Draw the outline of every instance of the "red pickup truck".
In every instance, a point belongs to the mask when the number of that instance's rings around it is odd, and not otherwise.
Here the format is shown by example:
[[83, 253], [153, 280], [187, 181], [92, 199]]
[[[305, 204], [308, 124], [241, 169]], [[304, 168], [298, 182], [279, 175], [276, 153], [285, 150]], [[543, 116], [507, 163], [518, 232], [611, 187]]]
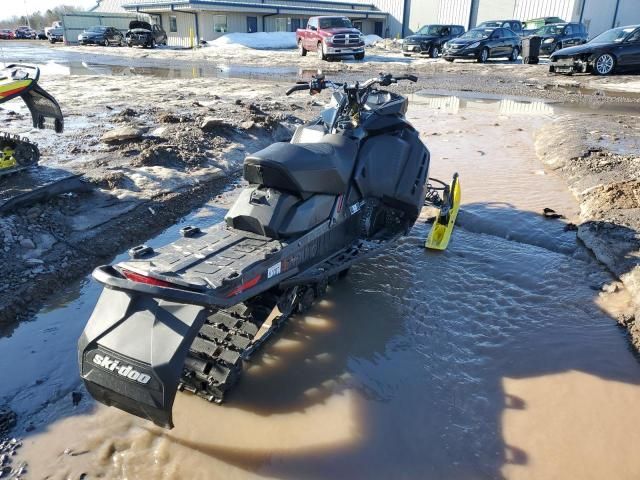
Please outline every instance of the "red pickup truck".
[[360, 31], [353, 27], [350, 20], [346, 17], [320, 16], [310, 18], [306, 29], [296, 29], [296, 39], [300, 55], [305, 56], [308, 51], [316, 51], [319, 59], [328, 60], [334, 57], [349, 56], [353, 55], [355, 59], [360, 60], [365, 56], [365, 46], [364, 37]]

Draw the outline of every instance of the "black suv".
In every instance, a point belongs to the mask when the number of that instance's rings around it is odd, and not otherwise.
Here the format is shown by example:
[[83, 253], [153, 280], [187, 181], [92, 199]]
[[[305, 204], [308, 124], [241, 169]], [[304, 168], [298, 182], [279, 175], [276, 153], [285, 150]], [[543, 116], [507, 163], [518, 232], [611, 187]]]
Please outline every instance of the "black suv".
[[167, 34], [162, 28], [162, 27], [156, 24], [152, 25], [150, 23], [142, 21], [130, 21], [129, 28], [125, 36], [128, 47], [138, 46], [154, 48], [157, 45], [167, 45]]
[[405, 57], [409, 57], [413, 54], [427, 54], [434, 58], [439, 57], [443, 47], [444, 43], [463, 34], [465, 31], [464, 27], [459, 25], [425, 25], [414, 34], [405, 38], [403, 44], [402, 50]]
[[491, 21], [486, 21], [479, 24], [474, 28], [505, 28], [510, 30], [517, 34], [517, 35], [522, 36], [524, 31], [522, 22], [518, 20], [489, 20]]
[[559, 23], [544, 26], [535, 31], [532, 35], [541, 37], [540, 55], [549, 55], [563, 48], [580, 45], [586, 43], [588, 38], [588, 34], [584, 25], [580, 23]]

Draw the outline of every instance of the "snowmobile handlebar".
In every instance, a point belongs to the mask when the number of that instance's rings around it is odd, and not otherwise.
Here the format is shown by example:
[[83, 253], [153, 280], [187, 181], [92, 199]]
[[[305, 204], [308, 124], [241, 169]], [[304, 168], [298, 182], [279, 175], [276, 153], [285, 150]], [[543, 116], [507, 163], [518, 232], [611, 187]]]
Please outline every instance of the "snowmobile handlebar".
[[380, 76], [369, 79], [362, 83], [357, 82], [351, 86], [346, 83], [336, 83], [329, 80], [325, 80], [324, 75], [314, 76], [310, 82], [299, 82], [286, 91], [287, 96], [297, 91], [309, 90], [312, 95], [318, 93], [327, 87], [342, 88], [346, 90], [356, 90], [363, 92], [375, 85], [388, 86], [403, 80], [407, 80], [415, 83], [418, 79], [417, 76], [409, 74], [395, 77], [391, 74], [380, 74]]

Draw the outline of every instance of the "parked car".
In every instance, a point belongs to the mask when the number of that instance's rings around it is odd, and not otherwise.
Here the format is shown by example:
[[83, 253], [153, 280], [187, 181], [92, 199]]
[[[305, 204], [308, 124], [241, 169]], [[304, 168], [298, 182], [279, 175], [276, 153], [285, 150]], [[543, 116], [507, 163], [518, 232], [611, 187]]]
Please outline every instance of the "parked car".
[[47, 36], [49, 42], [53, 44], [57, 42], [63, 42], [64, 40], [64, 30], [61, 28], [57, 28], [53, 29], [50, 29]]
[[491, 21], [486, 21], [479, 24], [474, 28], [504, 28], [512, 30], [515, 33], [519, 35], [523, 35], [523, 27], [522, 23], [518, 20], [489, 20]]
[[108, 26], [95, 26], [87, 29], [78, 35], [78, 42], [82, 45], [86, 45], [91, 44], [108, 46], [111, 45], [124, 45], [124, 35], [116, 28]]
[[556, 51], [566, 47], [580, 45], [586, 43], [588, 38], [586, 27], [580, 23], [561, 23], [547, 25], [535, 31], [533, 35], [541, 37], [540, 55], [549, 55]]
[[15, 34], [13, 30], [7, 29], [0, 29], [0, 39], [4, 39], [7, 40], [11, 39], [15, 39]]
[[537, 30], [545, 25], [561, 23], [566, 23], [566, 21], [560, 18], [561, 17], [543, 17], [531, 19], [524, 22], [522, 22], [523, 26], [523, 33], [525, 36], [533, 34]]
[[351, 56], [360, 61], [365, 55], [365, 46], [364, 37], [360, 31], [353, 26], [347, 17], [333, 16], [310, 17], [306, 29], [296, 29], [296, 39], [300, 55], [305, 56], [308, 51], [315, 51], [319, 59], [326, 60], [336, 57]]
[[157, 24], [151, 25], [150, 23], [136, 20], [130, 22], [128, 30], [125, 35], [126, 42], [129, 47], [138, 46], [155, 48], [156, 45], [167, 45], [167, 35], [163, 28]]
[[599, 75], [608, 75], [616, 71], [631, 70], [640, 70], [640, 24], [612, 29], [604, 32], [588, 42], [578, 46], [564, 48], [552, 54], [550, 58], [550, 71], [560, 73], [585, 73], [589, 72]]
[[17, 28], [16, 28], [14, 34], [15, 32], [15, 38], [18, 39], [35, 39], [36, 37], [36, 32], [29, 27], [27, 26], [21, 26]]
[[63, 27], [62, 22], [58, 21], [54, 21], [50, 27], [46, 27], [45, 26], [44, 31], [48, 38], [49, 36], [49, 34], [50, 30], [55, 29], [63, 29]]
[[489, 58], [506, 57], [513, 61], [517, 60], [520, 53], [521, 40], [519, 36], [509, 29], [501, 28], [475, 28], [467, 32], [461, 36], [450, 41], [445, 44], [443, 52], [443, 58], [447, 61], [451, 62], [455, 59], [475, 59], [481, 63], [485, 63]]
[[409, 57], [413, 54], [427, 54], [432, 58], [439, 58], [443, 45], [448, 41], [461, 35], [465, 32], [465, 27], [458, 25], [425, 25], [415, 32], [415, 34], [408, 36], [404, 39], [402, 49], [405, 57]]

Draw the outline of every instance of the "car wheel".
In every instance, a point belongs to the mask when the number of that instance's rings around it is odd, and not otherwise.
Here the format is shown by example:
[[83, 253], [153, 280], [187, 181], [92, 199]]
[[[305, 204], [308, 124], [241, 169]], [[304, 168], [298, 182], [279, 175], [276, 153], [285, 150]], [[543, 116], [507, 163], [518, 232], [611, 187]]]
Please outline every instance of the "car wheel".
[[319, 60], [326, 60], [326, 56], [324, 50], [324, 44], [321, 42], [320, 41], [317, 45], [317, 56]]
[[478, 59], [478, 62], [481, 63], [486, 63], [489, 57], [489, 49], [487, 48], [483, 48]]
[[510, 57], [510, 60], [516, 62], [519, 56], [519, 49], [516, 47], [515, 46], [512, 50]]
[[406, 57], [411, 57], [411, 54], [405, 54], [407, 53], [403, 54], [405, 58]]
[[355, 54], [354, 57], [357, 60], [363, 60], [365, 56], [365, 53], [357, 53], [359, 54]]
[[597, 57], [594, 64], [593, 72], [598, 75], [606, 75], [610, 74], [614, 71], [615, 67], [615, 59], [612, 55], [608, 53], [604, 53]]
[[434, 45], [434, 46], [431, 47], [429, 54], [431, 58], [438, 58], [440, 55], [440, 51], [439, 47]]
[[107, 47], [109, 46], [109, 42], [108, 39], [105, 39], [103, 43], [103, 46]]
[[452, 58], [445, 58], [445, 61], [453, 63], [452, 62], [455, 60]]
[[306, 56], [307, 52], [308, 51], [304, 48], [302, 40], [299, 40], [298, 43], [298, 47], [299, 55], [302, 56]]
[[150, 48], [154, 49], [156, 47], [156, 43], [155, 39], [152, 39], [150, 44]]

